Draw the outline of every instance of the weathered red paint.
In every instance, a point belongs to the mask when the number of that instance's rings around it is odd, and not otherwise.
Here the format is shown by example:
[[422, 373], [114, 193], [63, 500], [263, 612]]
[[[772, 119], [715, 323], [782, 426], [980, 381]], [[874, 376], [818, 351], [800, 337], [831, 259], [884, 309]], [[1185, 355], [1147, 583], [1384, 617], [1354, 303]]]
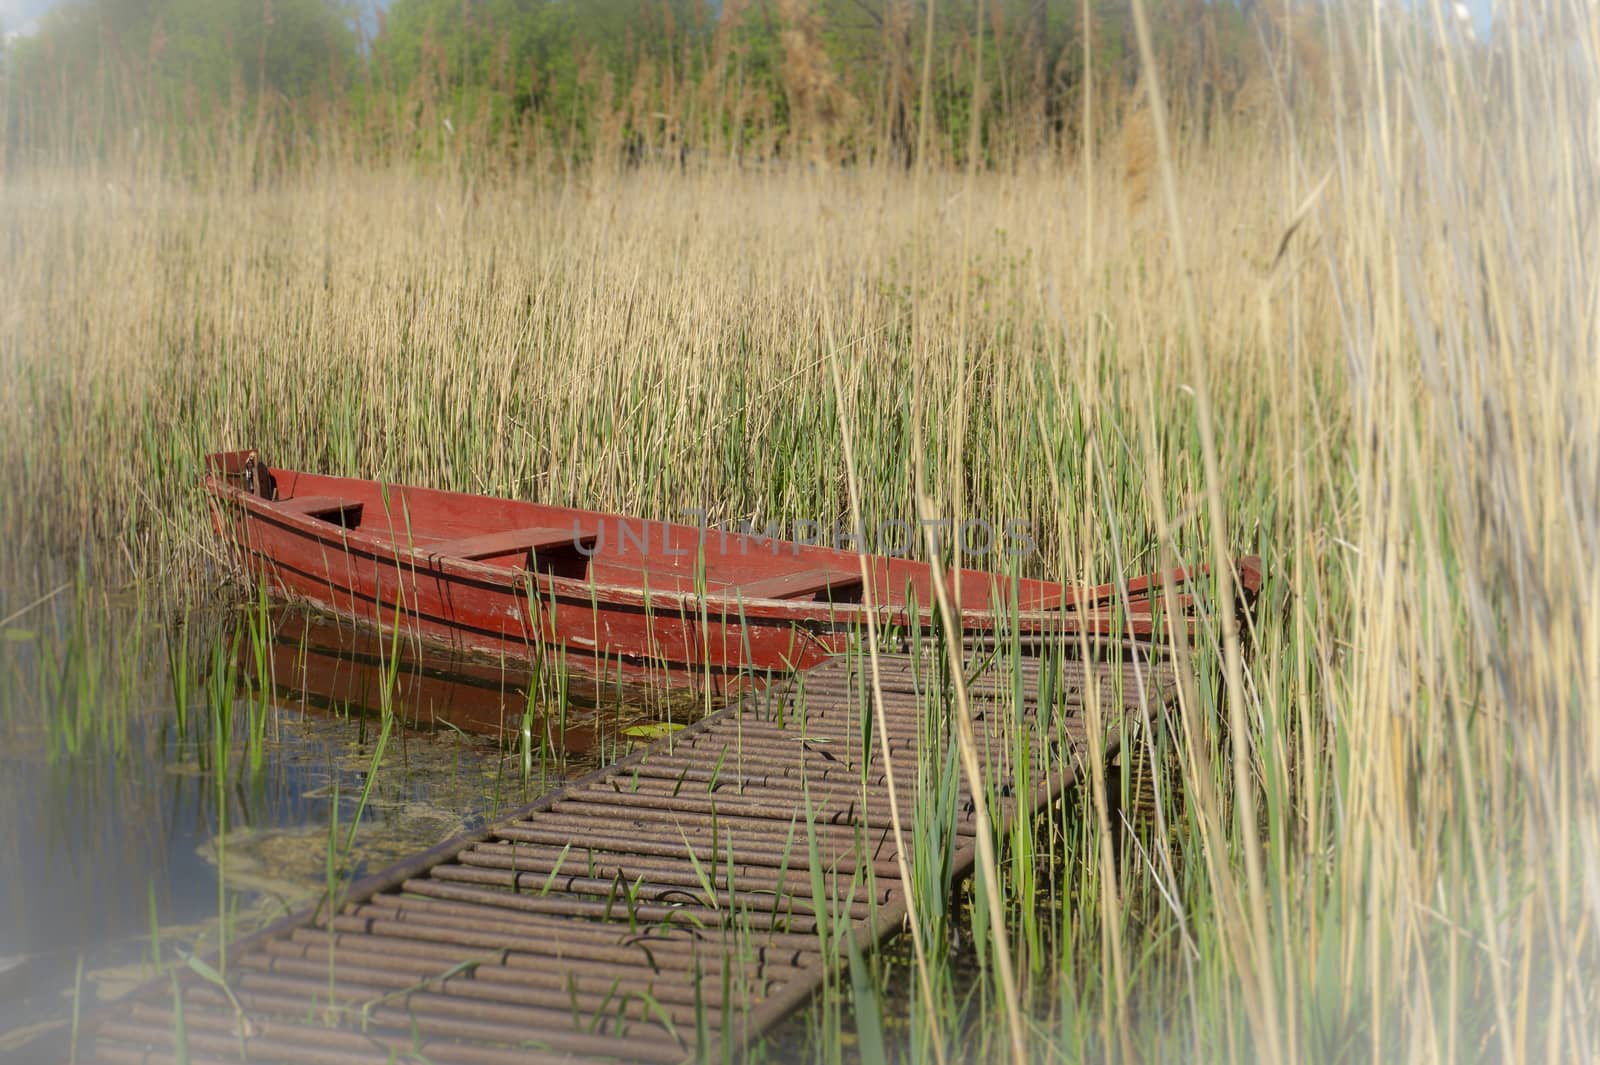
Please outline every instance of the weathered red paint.
[[[206, 481], [217, 531], [228, 542], [245, 574], [279, 595], [388, 629], [396, 627], [450, 647], [534, 660], [558, 651], [568, 668], [593, 675], [670, 672], [719, 689], [744, 678], [807, 669], [841, 649], [866, 623], [864, 566], [880, 626], [902, 629], [931, 626], [931, 567], [925, 563], [569, 508], [276, 469], [277, 500], [246, 493], [240, 479], [249, 450], [208, 456]], [[1153, 618], [1150, 590], [1205, 574], [1181, 569], [1128, 581], [1129, 600], [1119, 604], [1117, 584], [1088, 588], [969, 570], [950, 573], [965, 636], [982, 640], [1015, 631], [1032, 638], [1059, 635], [1148, 638], [1170, 624]], [[1241, 589], [1251, 595], [1260, 585], [1259, 561], [1249, 557], [1237, 563]], [[1196, 622], [1187, 615], [1176, 627], [1188, 635]]]

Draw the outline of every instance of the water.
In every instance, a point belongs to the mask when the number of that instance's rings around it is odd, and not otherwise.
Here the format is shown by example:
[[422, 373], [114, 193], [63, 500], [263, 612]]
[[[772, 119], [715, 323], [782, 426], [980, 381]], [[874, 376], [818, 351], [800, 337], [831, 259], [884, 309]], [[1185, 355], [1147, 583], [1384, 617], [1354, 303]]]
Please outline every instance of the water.
[[704, 711], [701, 699], [539, 673], [515, 663], [446, 655], [292, 609], [250, 604], [173, 615], [136, 593], [116, 600], [73, 589], [0, 629], [0, 999], [0, 1058], [42, 1031], [64, 1032], [70, 1025], [76, 987], [83, 1008], [126, 992], [191, 952], [204, 956], [351, 881], [536, 798], [566, 779], [598, 767], [648, 739], [658, 721], [687, 722]]
[[[75, 1000], [85, 1009], [128, 992], [193, 953], [203, 956], [327, 894], [331, 848], [336, 888], [517, 807], [655, 737], [657, 722], [688, 723], [708, 709], [700, 695], [589, 683], [510, 662], [446, 655], [295, 609], [246, 602], [174, 614], [135, 591], [110, 599], [78, 582], [52, 601], [0, 627], [0, 1047], [0, 1061], [38, 1061], [41, 1040], [64, 1052]], [[942, 953], [963, 1012], [984, 1012], [987, 979], [962, 896]], [[834, 1040], [854, 1038], [849, 1015], [840, 1030], [819, 1030], [815, 1011], [802, 1011], [767, 1036], [761, 1050], [771, 1060], [810, 1060]], [[912, 1010], [909, 942], [890, 943], [878, 959], [886, 1031], [896, 1044], [910, 1039], [903, 1020]], [[1051, 864], [1041, 874], [1057, 878], [1048, 905], [1064, 905], [1070, 893], [1066, 864]], [[0, 587], [0, 620], [33, 600]], [[854, 1002], [843, 986], [834, 992], [847, 1015]]]

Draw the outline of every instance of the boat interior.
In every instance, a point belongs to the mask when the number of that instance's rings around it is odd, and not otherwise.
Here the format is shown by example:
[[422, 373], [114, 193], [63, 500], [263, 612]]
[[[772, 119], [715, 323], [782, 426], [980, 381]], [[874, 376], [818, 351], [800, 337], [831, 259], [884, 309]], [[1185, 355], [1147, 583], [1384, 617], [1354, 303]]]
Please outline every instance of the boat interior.
[[[858, 603], [865, 599], [861, 555], [829, 546], [693, 525], [651, 521], [578, 509], [270, 468], [277, 486], [271, 509], [337, 527], [351, 544], [367, 543], [411, 555], [420, 563], [454, 560], [596, 584], [668, 592], [702, 592], [708, 596], [747, 601]], [[949, 574], [964, 609], [1049, 610], [1072, 606], [1079, 597], [1056, 582], [1012, 578], [985, 570], [965, 569]], [[874, 584], [874, 601], [888, 605], [932, 602], [931, 567], [907, 558], [867, 555], [867, 571]], [[211, 474], [243, 492], [243, 464], [250, 451], [211, 456]], [[1008, 560], [1002, 545], [988, 544], [971, 554], [1003, 568]]]

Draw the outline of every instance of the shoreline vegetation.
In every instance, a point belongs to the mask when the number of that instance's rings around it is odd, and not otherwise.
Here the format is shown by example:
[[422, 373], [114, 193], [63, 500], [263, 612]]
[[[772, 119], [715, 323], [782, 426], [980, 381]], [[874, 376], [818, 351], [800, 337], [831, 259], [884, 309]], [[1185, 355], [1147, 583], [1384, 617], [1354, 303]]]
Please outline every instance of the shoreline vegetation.
[[[806, 1017], [822, 1060], [873, 1058], [872, 1030], [917, 1062], [1011, 1056], [1121, 1060], [1568, 1059], [1600, 1055], [1600, 9], [1584, 0], [1505, 5], [1484, 42], [1447, 5], [1042, 5], [1044, 33], [1029, 31], [1031, 4], [870, 4], [878, 30], [846, 33], [835, 4], [725, 3], [594, 8], [618, 22], [505, 33], [497, 5], [396, 3], [367, 39], [329, 23], [317, 45], [250, 31], [251, 4], [233, 11], [231, 50], [186, 68], [177, 16], [121, 35], [94, 3], [0, 52], [0, 618], [50, 594], [60, 581], [138, 585], [153, 602], [214, 596], [221, 577], [198, 488], [202, 455], [224, 447], [258, 446], [270, 463], [670, 519], [699, 508], [713, 524], [1026, 521], [1035, 544], [1023, 572], [1089, 582], [1223, 554], [1260, 553], [1267, 578], [1242, 663], [1220, 632], [1184, 663], [1183, 705], [1123, 759], [1036, 824], [998, 841], [999, 863], [954, 901], [922, 896], [916, 966], [899, 950], [865, 961], [876, 980], [842, 982]], [[274, 26], [319, 25], [313, 0], [274, 3]], [[863, 1021], [889, 1001], [909, 1020], [884, 1030]], [[976, 884], [997, 884], [1004, 936]], [[1136, 789], [1151, 816], [1121, 821]]]

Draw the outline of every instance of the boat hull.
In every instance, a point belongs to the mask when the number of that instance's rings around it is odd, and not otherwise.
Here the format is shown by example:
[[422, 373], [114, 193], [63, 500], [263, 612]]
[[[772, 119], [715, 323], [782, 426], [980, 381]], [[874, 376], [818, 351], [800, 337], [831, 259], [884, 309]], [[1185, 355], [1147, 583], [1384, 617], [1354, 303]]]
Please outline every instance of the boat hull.
[[[932, 625], [932, 571], [926, 565], [696, 527], [350, 479], [274, 470], [279, 496], [272, 501], [247, 492], [239, 481], [247, 451], [211, 456], [206, 484], [215, 527], [244, 577], [276, 596], [452, 649], [540, 662], [594, 677], [657, 680], [728, 690], [812, 667], [848, 646], [872, 617], [884, 633], [904, 634]], [[1096, 639], [1150, 639], [1161, 634], [1160, 602], [1149, 595], [1160, 579], [1136, 579], [1116, 607], [1117, 587], [1085, 589], [966, 570], [948, 574], [965, 638], [979, 641], [1018, 636], [1032, 642], [1074, 636]], [[522, 549], [517, 533], [547, 533], [540, 550]], [[805, 595], [781, 599], [767, 593], [798, 589]], [[1247, 565], [1245, 586], [1260, 571]]]
[[721, 609], [698, 612], [679, 595], [628, 594], [628, 590], [555, 587], [557, 581], [517, 571], [465, 574], [366, 546], [352, 546], [290, 526], [264, 514], [236, 514], [223, 523], [247, 580], [263, 584], [272, 595], [375, 626], [383, 632], [398, 630], [451, 650], [548, 663], [600, 679], [620, 675], [636, 682], [658, 675], [669, 681], [690, 680], [719, 690], [752, 673], [786, 673], [809, 668], [845, 646], [845, 632], [819, 620], [746, 615], [742, 623]]

